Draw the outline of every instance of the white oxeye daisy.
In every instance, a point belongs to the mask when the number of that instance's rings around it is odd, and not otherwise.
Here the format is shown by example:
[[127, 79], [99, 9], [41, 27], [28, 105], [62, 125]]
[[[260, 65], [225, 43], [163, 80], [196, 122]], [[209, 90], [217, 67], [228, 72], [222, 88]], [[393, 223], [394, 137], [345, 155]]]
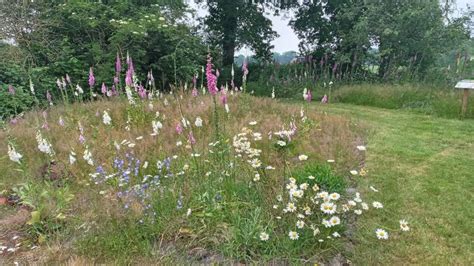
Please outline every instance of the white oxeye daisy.
[[299, 155], [298, 158], [300, 161], [306, 161], [308, 158], [308, 156], [306, 155]]
[[360, 151], [366, 151], [366, 147], [361, 145], [360, 145], [356, 147], [358, 148], [357, 149]]
[[361, 205], [363, 210], [368, 210], [369, 208], [368, 204], [364, 202], [362, 202]]
[[400, 227], [402, 231], [409, 231], [410, 229], [408, 225], [408, 222], [405, 220], [400, 220], [399, 223], [400, 223]]
[[263, 241], [267, 241], [269, 239], [269, 235], [267, 233], [263, 232], [261, 232], [259, 238], [260, 236], [260, 240]]
[[283, 199], [282, 195], [277, 195], [277, 198], [276, 196], [277, 201], [281, 202]]
[[329, 163], [333, 163], [336, 161], [332, 159], [328, 159], [327, 162]]
[[277, 145], [281, 146], [282, 147], [286, 146], [286, 142], [281, 140], [279, 140], [278, 142], [277, 140]]
[[307, 179], [314, 180], [315, 178], [315, 177], [311, 175], [307, 177], [309, 178]]
[[319, 234], [320, 232], [319, 228], [315, 228], [313, 231], [313, 236], [315, 236]]
[[383, 204], [377, 201], [374, 201], [372, 204], [374, 208], [378, 209], [383, 208]]
[[323, 225], [327, 228], [331, 227], [331, 225], [329, 221], [325, 219], [323, 219], [322, 222]]
[[301, 190], [306, 190], [307, 189], [309, 185], [306, 183], [302, 183], [304, 184], [300, 184], [300, 186], [299, 186]]
[[340, 224], [341, 221], [339, 217], [335, 216], [333, 216], [329, 221], [329, 224], [330, 222], [331, 226], [335, 226]]
[[350, 173], [353, 175], [357, 175], [358, 173], [359, 172], [355, 170], [351, 170]]
[[329, 196], [330, 199], [333, 200], [338, 200], [340, 198], [340, 194], [336, 193], [331, 193]]
[[377, 229], [376, 231], [376, 235], [378, 239], [380, 239], [387, 240], [389, 236], [387, 232], [385, 230], [381, 229]]
[[315, 191], [318, 191], [320, 189], [318, 185], [316, 184], [312, 187], [313, 191], [317, 192]]
[[291, 240], [297, 240], [299, 238], [299, 234], [297, 232], [293, 231], [289, 231], [289, 234], [288, 235]]
[[297, 209], [296, 205], [292, 202], [290, 202], [288, 203], [286, 208], [288, 212], [293, 212], [297, 210]]
[[203, 120], [198, 116], [195, 121], [195, 126], [198, 127], [202, 127], [203, 123]]
[[300, 220], [298, 220], [296, 224], [296, 227], [300, 229], [302, 229], [304, 227], [305, 223], [304, 221]]
[[336, 208], [337, 206], [333, 203], [329, 202], [325, 202], [321, 204], [321, 211], [326, 214], [334, 214], [336, 212]]
[[354, 213], [358, 215], [361, 215], [362, 214], [362, 210], [358, 209], [353, 211], [355, 212]]
[[260, 180], [260, 175], [257, 173], [256, 173], [253, 179], [254, 182], [256, 182]]
[[250, 124], [248, 125], [252, 125], [252, 126], [257, 124], [257, 121], [252, 121], [248, 123]]
[[340, 234], [337, 232], [335, 232], [331, 235], [336, 238], [340, 237]]

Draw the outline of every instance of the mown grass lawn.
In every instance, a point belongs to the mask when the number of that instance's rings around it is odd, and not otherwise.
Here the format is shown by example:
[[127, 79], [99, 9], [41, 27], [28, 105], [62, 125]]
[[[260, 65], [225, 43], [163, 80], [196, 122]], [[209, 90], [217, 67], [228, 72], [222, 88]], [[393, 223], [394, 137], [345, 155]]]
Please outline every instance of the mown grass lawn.
[[[474, 120], [447, 120], [408, 112], [349, 105], [338, 104], [326, 106], [315, 105], [313, 109], [333, 114], [341, 114], [352, 119], [355, 123], [364, 123], [369, 129], [365, 167], [369, 171], [367, 177], [359, 177], [358, 184], [360, 192], [369, 191], [371, 185], [380, 191], [376, 194], [386, 207], [375, 215], [368, 213], [359, 219], [355, 245], [351, 257], [352, 262], [360, 265], [377, 264], [391, 265], [412, 264], [435, 265], [472, 265], [474, 261], [473, 241], [474, 237], [474, 206], [473, 202], [474, 180]], [[391, 238], [387, 241], [377, 241], [372, 231], [375, 226], [390, 225], [386, 229], [398, 230], [399, 222], [396, 216], [410, 221], [411, 231], [399, 238]]]

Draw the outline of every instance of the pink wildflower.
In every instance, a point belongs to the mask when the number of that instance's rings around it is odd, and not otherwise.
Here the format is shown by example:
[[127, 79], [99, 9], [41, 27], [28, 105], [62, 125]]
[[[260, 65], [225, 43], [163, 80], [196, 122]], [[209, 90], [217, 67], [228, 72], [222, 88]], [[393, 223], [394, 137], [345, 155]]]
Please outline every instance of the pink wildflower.
[[183, 129], [180, 123], [179, 122], [176, 126], [176, 128], [175, 128], [177, 133], [180, 134], [182, 134], [183, 130]]
[[106, 95], [108, 90], [107, 89], [106, 85], [104, 84], [106, 83], [102, 83], [101, 91], [103, 95]]
[[15, 95], [16, 92], [14, 87], [11, 85], [9, 85], [8, 88], [8, 90], [11, 95]]
[[93, 87], [95, 84], [95, 78], [94, 76], [93, 69], [94, 68], [90, 67], [89, 75], [89, 79], [88, 81], [89, 87]]
[[121, 67], [121, 63], [118, 51], [117, 54], [116, 58], [115, 67], [116, 73], [120, 73], [122, 69]]
[[188, 140], [193, 146], [196, 142], [196, 141], [194, 137], [192, 132], [190, 132], [188, 136]]
[[214, 96], [216, 95], [218, 90], [217, 87], [217, 77], [214, 75], [212, 67], [213, 67], [212, 62], [212, 58], [209, 54], [208, 57], [206, 68], [206, 71], [207, 85], [209, 93]]
[[328, 98], [326, 94], [325, 94], [322, 99], [321, 102], [321, 103], [325, 103], [324, 104], [328, 102]]
[[221, 96], [221, 101], [223, 105], [227, 104], [227, 95], [226, 93], [222, 91]]
[[311, 102], [312, 98], [312, 95], [311, 90], [308, 90], [306, 96], [306, 101]]

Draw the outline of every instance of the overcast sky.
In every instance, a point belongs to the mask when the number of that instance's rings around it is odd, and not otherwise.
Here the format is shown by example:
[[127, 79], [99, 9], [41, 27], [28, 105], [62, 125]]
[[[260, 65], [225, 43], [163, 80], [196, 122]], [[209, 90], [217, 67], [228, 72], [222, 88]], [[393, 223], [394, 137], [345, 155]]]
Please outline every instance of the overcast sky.
[[[265, 15], [272, 20], [273, 28], [280, 36], [271, 43], [275, 46], [274, 51], [279, 53], [287, 51], [298, 51], [298, 45], [299, 41], [292, 29], [288, 24], [291, 14], [289, 14], [286, 16], [274, 16], [270, 14]], [[466, 5], [469, 4], [474, 7], [474, 0], [456, 0], [458, 10], [459, 9], [466, 9]], [[241, 54], [248, 56], [252, 54], [251, 50], [246, 49], [242, 49], [236, 53]], [[204, 16], [207, 11], [202, 9], [198, 9], [198, 16]], [[192, 6], [197, 7], [192, 4]]]

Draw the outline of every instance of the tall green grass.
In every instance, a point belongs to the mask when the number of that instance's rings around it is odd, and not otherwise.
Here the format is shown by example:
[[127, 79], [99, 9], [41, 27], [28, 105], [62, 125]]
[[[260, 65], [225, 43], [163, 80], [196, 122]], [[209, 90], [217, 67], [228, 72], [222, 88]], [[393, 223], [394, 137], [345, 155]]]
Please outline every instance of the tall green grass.
[[[428, 85], [417, 84], [395, 85], [367, 84], [359, 85], [343, 86], [334, 91], [333, 99], [338, 102], [392, 109], [400, 109], [409, 110], [430, 115], [447, 118], [457, 118], [461, 117], [461, 90], [455, 89], [443, 89], [433, 88]], [[471, 104], [468, 105], [468, 109], [464, 118], [474, 118], [474, 97], [472, 94], [469, 100]]]

